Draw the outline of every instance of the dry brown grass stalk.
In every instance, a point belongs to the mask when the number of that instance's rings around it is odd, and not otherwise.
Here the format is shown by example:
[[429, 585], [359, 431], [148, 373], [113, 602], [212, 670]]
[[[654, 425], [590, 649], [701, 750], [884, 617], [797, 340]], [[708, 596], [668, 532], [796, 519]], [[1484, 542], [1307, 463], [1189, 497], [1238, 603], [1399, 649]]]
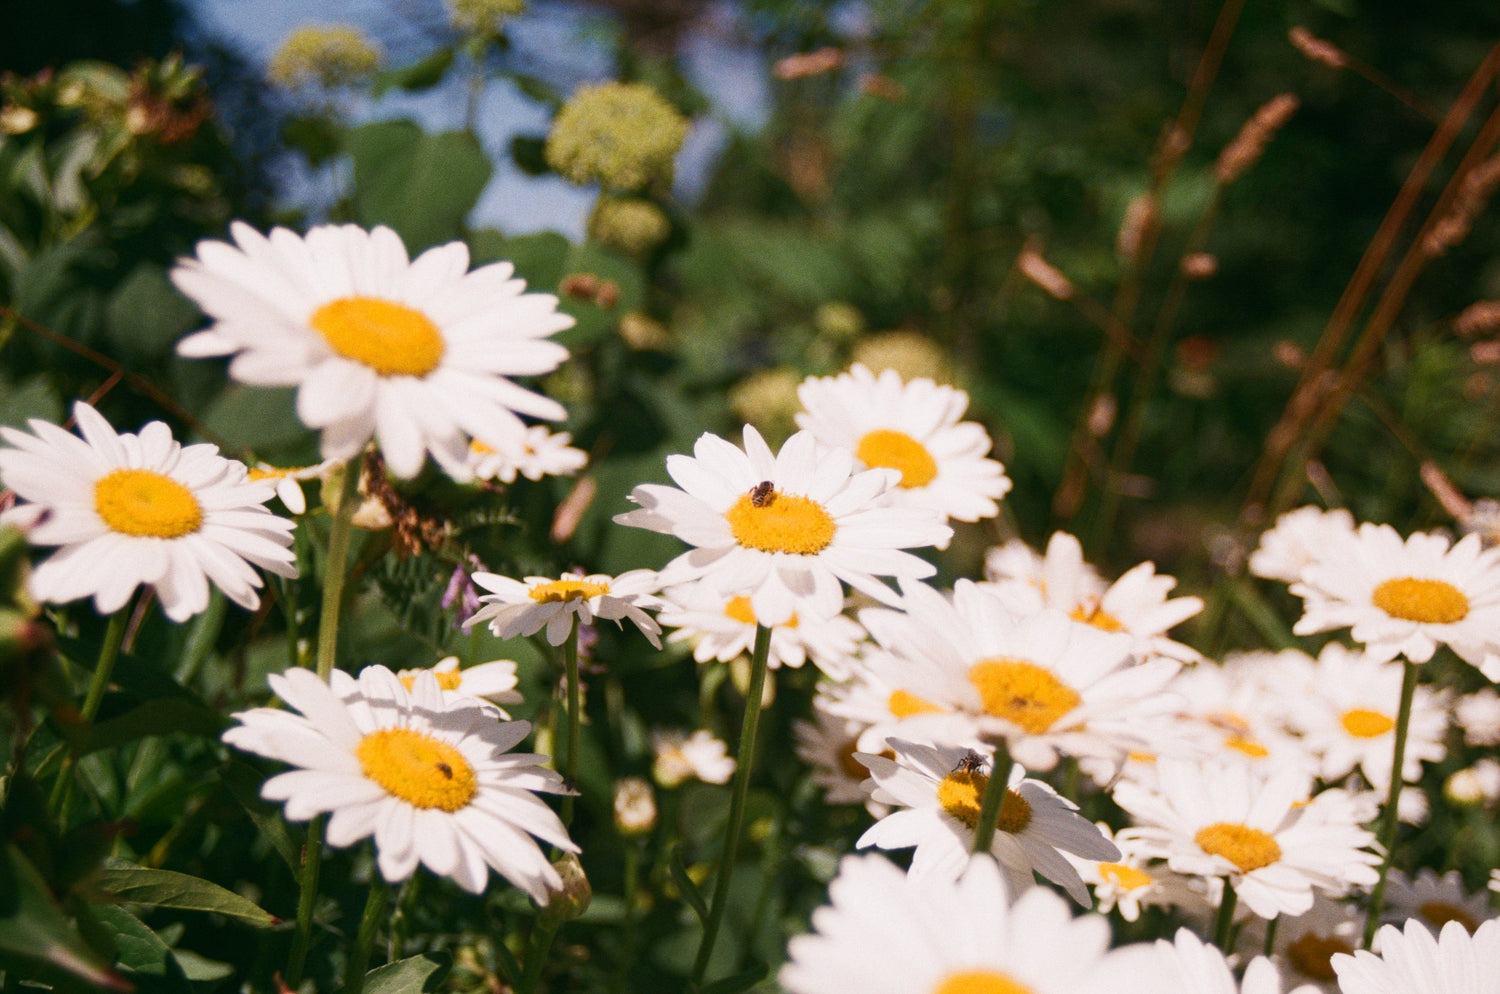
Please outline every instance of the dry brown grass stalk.
[[1144, 233], [1156, 224], [1158, 213], [1156, 198], [1150, 192], [1136, 196], [1131, 200], [1126, 209], [1117, 237], [1116, 246], [1120, 257], [1131, 262], [1137, 262], [1141, 251], [1145, 243]]
[[1281, 93], [1259, 107], [1221, 154], [1215, 166], [1215, 180], [1223, 186], [1232, 183], [1260, 158], [1272, 138], [1290, 119], [1301, 103], [1293, 93]]
[[791, 55], [778, 60], [772, 68], [772, 73], [777, 79], [792, 80], [822, 74], [843, 67], [845, 60], [844, 53], [838, 48], [828, 46], [810, 52]]
[[1295, 26], [1288, 32], [1288, 39], [1299, 52], [1311, 60], [1335, 69], [1345, 68], [1349, 63], [1347, 55], [1333, 44], [1315, 36], [1302, 26]]
[[1460, 336], [1471, 337], [1500, 330], [1500, 300], [1486, 300], [1473, 303], [1463, 310], [1454, 321], [1454, 329]]
[[1433, 256], [1441, 255], [1464, 239], [1468, 234], [1476, 217], [1483, 211], [1488, 200], [1500, 183], [1500, 155], [1485, 161], [1465, 176], [1451, 209], [1433, 225], [1423, 242], [1424, 251]]

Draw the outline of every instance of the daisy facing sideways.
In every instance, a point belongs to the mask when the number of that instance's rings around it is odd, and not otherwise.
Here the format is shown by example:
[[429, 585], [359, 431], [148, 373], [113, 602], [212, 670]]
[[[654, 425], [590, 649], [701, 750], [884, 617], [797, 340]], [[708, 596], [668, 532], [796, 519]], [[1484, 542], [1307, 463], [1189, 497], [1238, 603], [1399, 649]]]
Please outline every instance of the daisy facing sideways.
[[524, 699], [516, 689], [518, 682], [516, 662], [509, 660], [496, 660], [461, 669], [458, 656], [447, 656], [430, 668], [403, 669], [395, 673], [407, 690], [411, 691], [417, 678], [421, 673], [428, 672], [435, 676], [446, 699], [471, 699], [494, 705], [503, 718], [509, 719], [509, 715], [497, 705], [519, 703]]
[[230, 356], [229, 376], [252, 386], [297, 387], [297, 414], [307, 426], [320, 432], [323, 457], [345, 462], [374, 437], [394, 475], [410, 478], [419, 472], [428, 453], [453, 477], [467, 480], [470, 439], [498, 450], [518, 441], [526, 427], [517, 414], [557, 421], [566, 415], [560, 404], [515, 384], [510, 377], [548, 373], [568, 357], [565, 347], [546, 339], [574, 323], [548, 294], [528, 294], [509, 263], [495, 263], [470, 272], [468, 248], [460, 241], [432, 248], [411, 261], [399, 236], [389, 228], [362, 229], [352, 225], [314, 227], [304, 238], [282, 227], [265, 236], [240, 221], [230, 226], [234, 244], [205, 240], [170, 273], [174, 284], [213, 320], [213, 325], [180, 341], [177, 352], [188, 357]]
[[509, 444], [498, 449], [476, 439], [471, 441], [469, 470], [474, 478], [480, 480], [496, 480], [510, 485], [520, 476], [536, 482], [549, 475], [572, 475], [588, 463], [588, 454], [570, 445], [571, 435], [567, 432], [553, 433], [543, 426], [529, 426], [522, 435], [509, 440]]
[[679, 487], [642, 483], [629, 496], [641, 508], [614, 517], [617, 523], [675, 535], [694, 548], [673, 560], [660, 573], [667, 585], [700, 579], [725, 596], [745, 595], [758, 622], [771, 626], [786, 624], [794, 614], [829, 618], [843, 610], [842, 582], [884, 603], [895, 603], [898, 597], [878, 576], [918, 579], [934, 574], [933, 566], [903, 549], [946, 543], [953, 532], [934, 511], [888, 506], [884, 501], [898, 475], [891, 469], [857, 471], [851, 453], [823, 447], [807, 431], [797, 432], [774, 455], [756, 429], [744, 426], [744, 450], [710, 433], [700, 437], [691, 456], [676, 454], [667, 458], [667, 471]]
[[1403, 930], [1393, 925], [1382, 926], [1376, 938], [1379, 955], [1363, 950], [1333, 956], [1332, 961], [1343, 994], [1500, 994], [1500, 923], [1490, 919], [1479, 926], [1472, 935], [1457, 921], [1445, 925], [1436, 937], [1419, 922], [1409, 921]]
[[543, 905], [562, 882], [533, 837], [569, 853], [579, 852], [558, 817], [535, 793], [570, 793], [558, 774], [544, 767], [548, 756], [509, 752], [531, 732], [529, 722], [497, 722], [493, 710], [474, 701], [446, 698], [433, 674], [418, 674], [409, 693], [399, 678], [383, 666], [370, 666], [357, 679], [336, 669], [327, 685], [308, 670], [296, 669], [268, 678], [273, 692], [297, 712], [262, 707], [233, 715], [240, 723], [223, 734], [225, 743], [296, 767], [266, 780], [261, 793], [266, 800], [284, 802], [287, 819], [301, 822], [328, 813], [326, 836], [329, 845], [344, 847], [372, 835], [380, 871], [390, 883], [408, 879], [419, 864], [476, 895], [485, 889], [491, 868]]
[[462, 623], [466, 631], [481, 622], [488, 622], [491, 631], [500, 638], [528, 636], [544, 629], [549, 644], [560, 645], [569, 637], [575, 617], [580, 625], [592, 625], [596, 619], [612, 620], [623, 628], [622, 618], [630, 620], [658, 650], [660, 627], [643, 609], [657, 607], [659, 602], [652, 594], [658, 583], [656, 574], [649, 570], [632, 570], [613, 578], [602, 574], [564, 573], [560, 578], [528, 577], [523, 581], [485, 572], [473, 573], [472, 582], [491, 593], [479, 596], [481, 607]]
[[242, 608], [257, 608], [262, 581], [254, 566], [289, 578], [297, 575], [291, 546], [294, 523], [271, 513], [264, 505], [275, 493], [270, 482], [250, 482], [244, 464], [222, 457], [212, 444], [180, 445], [163, 422], [150, 422], [137, 434], [116, 432], [94, 408], [80, 401], [72, 408], [82, 438], [44, 421], [30, 420], [31, 434], [0, 427], [0, 437], [12, 447], [0, 449], [0, 486], [13, 490], [23, 502], [5, 514], [5, 521], [22, 526], [32, 544], [59, 547], [30, 575], [30, 591], [37, 600], [60, 603], [90, 596], [101, 615], [121, 610], [139, 585], [151, 586], [170, 620], [182, 622], [208, 607], [210, 582]]

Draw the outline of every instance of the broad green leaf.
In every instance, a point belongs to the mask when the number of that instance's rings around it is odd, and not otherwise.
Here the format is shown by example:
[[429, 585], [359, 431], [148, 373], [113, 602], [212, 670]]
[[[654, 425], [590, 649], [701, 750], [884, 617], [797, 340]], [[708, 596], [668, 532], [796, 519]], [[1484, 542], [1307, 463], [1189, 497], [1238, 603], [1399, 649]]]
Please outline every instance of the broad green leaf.
[[291, 388], [246, 387], [231, 383], [202, 417], [205, 427], [232, 448], [253, 450], [262, 454], [293, 448], [307, 438], [308, 432], [295, 413], [295, 391]]
[[39, 374], [15, 384], [0, 378], [0, 424], [24, 429], [27, 419], [36, 418], [59, 424], [63, 418], [64, 404], [55, 389], [44, 375]]
[[279, 919], [247, 899], [210, 881], [173, 871], [143, 867], [125, 863], [117, 863], [106, 868], [99, 878], [99, 885], [125, 903], [218, 913], [257, 928], [267, 928], [279, 923]]
[[446, 954], [438, 952], [420, 955], [392, 962], [369, 972], [364, 987], [366, 994], [425, 994], [437, 989], [449, 971], [452, 959]]
[[272, 848], [280, 857], [294, 877], [300, 873], [300, 844], [294, 841], [278, 808], [262, 800], [259, 793], [266, 777], [243, 761], [233, 760], [223, 767], [220, 778], [223, 785], [243, 808]]
[[198, 325], [202, 319], [197, 307], [173, 287], [160, 267], [143, 262], [135, 268], [111, 294], [106, 305], [106, 331], [115, 357], [127, 362], [154, 359], [170, 352], [175, 342]]
[[515, 268], [516, 275], [527, 280], [529, 292], [555, 292], [563, 276], [571, 245], [565, 237], [555, 232], [540, 232], [509, 238], [494, 230], [481, 230], [471, 234], [469, 240], [474, 266], [503, 260], [511, 262]]
[[119, 746], [142, 738], [180, 732], [207, 738], [217, 738], [227, 725], [225, 719], [214, 710], [180, 699], [152, 699], [116, 717], [96, 724], [90, 731], [80, 753], [86, 753]]
[[128, 991], [130, 984], [116, 972], [86, 943], [55, 902], [45, 883], [32, 865], [15, 846], [7, 846], [0, 853], [0, 951], [39, 960], [105, 988]]
[[475, 136], [462, 131], [429, 135], [409, 120], [370, 123], [351, 132], [347, 145], [354, 161], [354, 203], [358, 221], [366, 225], [385, 224], [396, 230], [403, 238], [409, 251], [414, 254], [436, 244], [460, 237], [464, 221], [491, 175], [491, 164]]
[[179, 963], [166, 942], [139, 919], [122, 908], [95, 904], [91, 910], [97, 921], [111, 932], [116, 945], [119, 965], [131, 971], [138, 991], [142, 994], [159, 991], [175, 994], [190, 994], [192, 989]]
[[769, 967], [763, 963], [756, 963], [743, 971], [710, 983], [701, 989], [702, 994], [739, 994], [750, 989], [767, 976]]
[[682, 896], [702, 922], [706, 922], [709, 915], [709, 909], [696, 883], [688, 873], [682, 859], [681, 851], [682, 847], [680, 844], [673, 846], [669, 854], [669, 867], [672, 878]]
[[415, 92], [432, 88], [441, 82], [454, 61], [456, 51], [450, 46], [445, 46], [413, 63], [377, 74], [372, 81], [372, 90], [375, 96], [379, 96], [392, 88]]

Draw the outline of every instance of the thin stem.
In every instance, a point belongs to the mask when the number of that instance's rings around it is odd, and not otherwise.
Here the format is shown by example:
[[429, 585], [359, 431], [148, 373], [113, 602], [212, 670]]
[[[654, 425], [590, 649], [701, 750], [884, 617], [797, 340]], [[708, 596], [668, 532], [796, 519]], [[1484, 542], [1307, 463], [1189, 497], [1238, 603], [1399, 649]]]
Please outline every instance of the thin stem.
[[[128, 605], [110, 616], [96, 664], [93, 671], [80, 714], [78, 746], [81, 746], [102, 704], [114, 665], [120, 653], [131, 612]], [[71, 813], [75, 786], [75, 770], [78, 752], [75, 746], [63, 762], [51, 798], [51, 807], [57, 815], [59, 830], [65, 830]]]
[[1275, 940], [1280, 920], [1280, 916], [1270, 919], [1267, 925], [1263, 946], [1263, 955], [1269, 958], [1273, 953], [1275, 945]]
[[336, 664], [338, 629], [347, 565], [347, 559], [361, 467], [357, 457], [344, 464], [337, 505], [332, 508], [333, 514], [323, 581], [323, 593], [317, 644], [316, 671], [321, 680], [327, 681]]
[[737, 756], [737, 764], [732, 789], [732, 797], [724, 844], [720, 857], [710, 909], [692, 970], [692, 987], [701, 986], [726, 909], [729, 887], [740, 842], [768, 663], [771, 627], [758, 624], [752, 657], [750, 679]]
[[1371, 895], [1363, 940], [1363, 948], [1369, 949], [1379, 925], [1387, 877], [1394, 858], [1395, 837], [1399, 823], [1398, 814], [1398, 802], [1404, 779], [1403, 770], [1404, 756], [1417, 677], [1417, 664], [1405, 659], [1400, 702], [1395, 729], [1394, 751], [1387, 800], [1383, 811], [1378, 839], [1384, 853], [1377, 881]]
[[1229, 943], [1237, 900], [1237, 895], [1228, 877], [1223, 879], [1223, 893], [1215, 922], [1214, 933], [1214, 944], [1227, 955], [1231, 952]]
[[982, 798], [977, 822], [975, 828], [972, 852], [979, 853], [990, 851], [1008, 787], [1013, 762], [1005, 743], [1001, 740], [995, 744], [995, 755]]
[[[563, 774], [567, 784], [576, 790], [578, 772], [581, 735], [581, 687], [578, 652], [579, 617], [574, 613], [570, 633], [563, 646], [564, 656], [566, 691], [566, 753]], [[561, 804], [561, 819], [565, 825], [571, 825], [575, 798], [571, 795], [564, 795]]]
[[523, 975], [516, 989], [519, 994], [534, 994], [541, 977], [542, 971], [547, 961], [552, 943], [557, 931], [557, 925], [544, 925], [538, 922], [532, 933], [530, 945], [526, 956]]
[[294, 937], [285, 977], [286, 985], [295, 990], [301, 983], [307, 954], [310, 944], [313, 913], [317, 895], [324, 822], [323, 816], [317, 816], [309, 823], [306, 840], [303, 850], [303, 863], [300, 876], [300, 889]]
[[627, 841], [624, 856], [623, 898], [624, 902], [624, 933], [621, 953], [613, 980], [612, 991], [626, 991], [626, 979], [629, 974], [635, 948], [638, 915], [637, 906], [639, 887], [641, 852], [644, 839], [632, 839]]
[[345, 994], [361, 994], [375, 936], [384, 914], [389, 894], [389, 886], [377, 867], [373, 873], [366, 904], [361, 919], [354, 948], [351, 954], [346, 972]]

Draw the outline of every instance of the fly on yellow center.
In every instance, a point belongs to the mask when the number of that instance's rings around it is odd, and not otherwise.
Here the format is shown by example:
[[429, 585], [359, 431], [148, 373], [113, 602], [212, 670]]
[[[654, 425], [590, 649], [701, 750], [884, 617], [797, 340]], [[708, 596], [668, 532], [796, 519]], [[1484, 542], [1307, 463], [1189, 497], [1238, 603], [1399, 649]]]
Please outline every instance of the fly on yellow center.
[[138, 537], [179, 538], [196, 532], [203, 523], [202, 507], [193, 492], [186, 486], [160, 473], [141, 469], [116, 469], [94, 483], [94, 506], [101, 519], [112, 531]]
[[1079, 705], [1081, 696], [1045, 668], [1024, 660], [1006, 658], [984, 659], [970, 667], [968, 678], [980, 695], [982, 706], [986, 713], [1014, 724], [1030, 734], [1040, 734], [1049, 730], [1058, 719]]
[[938, 464], [925, 446], [904, 432], [887, 429], [876, 429], [862, 437], [856, 448], [856, 457], [868, 467], [894, 469], [902, 473], [898, 486], [903, 489], [914, 489], [928, 486], [938, 474]]
[[539, 603], [562, 603], [572, 600], [584, 600], [609, 594], [610, 588], [607, 582], [594, 582], [582, 580], [558, 580], [539, 585], [529, 590], [530, 598]]
[[469, 804], [477, 790], [477, 778], [471, 765], [455, 747], [422, 732], [407, 728], [387, 728], [365, 735], [356, 749], [356, 756], [366, 777], [377, 783], [390, 794], [418, 808], [456, 812]]
[[1472, 934], [1480, 924], [1463, 908], [1447, 902], [1431, 901], [1422, 904], [1418, 909], [1419, 916], [1423, 921], [1439, 931], [1448, 921], [1456, 921]]
[[[441, 690], [457, 690], [461, 687], [462, 675], [458, 670], [449, 670], [443, 671], [429, 670], [438, 681]], [[412, 690], [418, 673], [407, 675], [402, 675], [398, 678], [408, 691]]]
[[1084, 605], [1080, 605], [1070, 612], [1070, 616], [1073, 620], [1088, 624], [1104, 631], [1113, 633], [1123, 631], [1126, 626], [1117, 618], [1097, 605], [1091, 609]]
[[1150, 885], [1154, 878], [1148, 873], [1140, 869], [1117, 863], [1100, 863], [1097, 868], [1102, 880], [1129, 892]]
[[1356, 708], [1345, 712], [1340, 719], [1343, 727], [1351, 736], [1362, 738], [1376, 738], [1386, 734], [1394, 728], [1394, 719], [1378, 711]]
[[933, 994], [1033, 994], [1032, 988], [999, 971], [980, 970], [978, 971], [965, 971], [949, 975], [944, 981], [933, 990]]
[[1200, 830], [1194, 837], [1196, 843], [1206, 853], [1223, 857], [1236, 866], [1241, 872], [1246, 873], [1274, 864], [1282, 858], [1281, 848], [1273, 836], [1268, 833], [1242, 824], [1230, 823], [1215, 823]]
[[762, 551], [806, 555], [814, 555], [828, 547], [836, 534], [836, 523], [820, 504], [806, 497], [775, 492], [774, 499], [758, 498], [753, 492], [741, 495], [725, 513], [725, 518], [736, 541], [742, 546]]
[[[974, 829], [978, 822], [983, 794], [989, 782], [989, 775], [960, 769], [947, 775], [938, 785], [938, 800], [944, 810], [969, 828]], [[1031, 806], [1017, 791], [1007, 788], [995, 826], [998, 831], [1017, 835], [1029, 825], [1031, 818]]]
[[440, 330], [425, 314], [401, 304], [372, 297], [354, 296], [331, 301], [318, 308], [308, 322], [338, 355], [373, 369], [380, 376], [401, 376], [424, 377], [439, 367], [447, 346]]
[[[751, 625], [756, 625], [757, 621], [749, 597], [741, 595], [730, 599], [725, 606], [724, 614], [731, 619], [742, 624]], [[798, 619], [795, 611], [788, 621], [777, 627], [794, 628], [798, 626]]]
[[1376, 586], [1372, 593], [1372, 604], [1394, 618], [1425, 624], [1451, 624], [1463, 620], [1469, 612], [1470, 606], [1467, 596], [1455, 586], [1445, 581], [1426, 578], [1405, 577], [1389, 579]]
[[1351, 943], [1335, 936], [1326, 936], [1313, 932], [1308, 932], [1289, 944], [1286, 951], [1287, 957], [1294, 969], [1302, 975], [1320, 983], [1333, 983], [1338, 978], [1331, 964], [1331, 958], [1335, 953], [1353, 954], [1354, 948]]
[[890, 694], [887, 703], [887, 707], [891, 714], [898, 719], [926, 713], [942, 713], [945, 709], [938, 705], [921, 698], [905, 690], [897, 689]]

